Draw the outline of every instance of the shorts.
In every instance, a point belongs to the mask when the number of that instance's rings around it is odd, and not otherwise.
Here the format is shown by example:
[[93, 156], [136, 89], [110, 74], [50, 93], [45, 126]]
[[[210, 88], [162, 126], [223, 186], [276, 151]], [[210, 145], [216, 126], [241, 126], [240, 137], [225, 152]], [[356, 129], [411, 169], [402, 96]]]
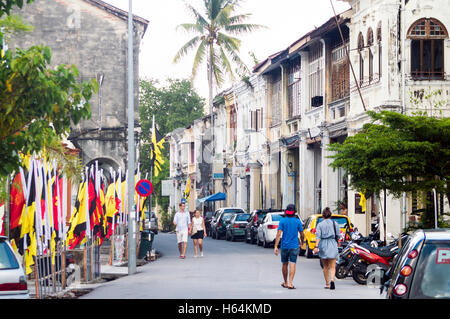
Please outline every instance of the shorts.
[[191, 239], [203, 239], [204, 237], [204, 231], [202, 230], [197, 231], [193, 236], [192, 234]]
[[179, 243], [183, 242], [187, 242], [188, 240], [188, 230], [184, 230], [182, 231], [178, 231], [176, 232], [177, 238], [177, 242]]
[[293, 262], [291, 263], [296, 263], [297, 258], [298, 254], [298, 248], [294, 248], [296, 249], [281, 249], [281, 262], [284, 263]]

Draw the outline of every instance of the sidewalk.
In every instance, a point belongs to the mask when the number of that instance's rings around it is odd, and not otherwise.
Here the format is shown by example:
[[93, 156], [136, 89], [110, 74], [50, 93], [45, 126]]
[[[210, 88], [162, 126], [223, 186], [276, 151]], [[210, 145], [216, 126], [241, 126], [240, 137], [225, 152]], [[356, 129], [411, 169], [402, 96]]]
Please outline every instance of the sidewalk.
[[[96, 281], [87, 283], [83, 283], [80, 281], [75, 281], [69, 284], [64, 290], [47, 297], [49, 299], [75, 299], [101, 286], [105, 283], [121, 277], [128, 276], [128, 265], [127, 261], [114, 263], [110, 266], [109, 261], [109, 254], [101, 254], [100, 278]], [[36, 298], [36, 292], [35, 281], [33, 280], [28, 281], [28, 287], [31, 300]], [[137, 260], [137, 268], [151, 262], [156, 261], [160, 255], [158, 252], [155, 252], [155, 256], [153, 260], [149, 261], [141, 260]]]

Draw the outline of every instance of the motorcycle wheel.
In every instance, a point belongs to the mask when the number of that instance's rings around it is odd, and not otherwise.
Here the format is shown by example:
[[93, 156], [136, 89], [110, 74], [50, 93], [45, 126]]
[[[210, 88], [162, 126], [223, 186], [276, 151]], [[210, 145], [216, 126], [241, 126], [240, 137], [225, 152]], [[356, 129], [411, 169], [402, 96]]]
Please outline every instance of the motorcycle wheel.
[[365, 285], [367, 284], [367, 279], [365, 275], [365, 273], [363, 273], [354, 269], [352, 273], [352, 276], [353, 278], [358, 284]]
[[347, 276], [347, 274], [345, 270], [346, 266], [347, 265], [341, 264], [337, 264], [336, 266], [336, 270], [335, 274], [336, 278], [341, 279], [345, 279]]

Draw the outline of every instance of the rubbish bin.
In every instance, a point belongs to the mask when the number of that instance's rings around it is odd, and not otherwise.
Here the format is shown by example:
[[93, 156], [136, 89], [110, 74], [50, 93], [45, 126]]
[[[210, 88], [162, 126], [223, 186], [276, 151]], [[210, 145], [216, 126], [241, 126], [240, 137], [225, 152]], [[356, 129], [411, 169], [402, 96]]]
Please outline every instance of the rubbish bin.
[[142, 259], [146, 257], [147, 255], [151, 250], [154, 237], [154, 233], [149, 230], [145, 230], [141, 232], [141, 238], [139, 250], [138, 259]]

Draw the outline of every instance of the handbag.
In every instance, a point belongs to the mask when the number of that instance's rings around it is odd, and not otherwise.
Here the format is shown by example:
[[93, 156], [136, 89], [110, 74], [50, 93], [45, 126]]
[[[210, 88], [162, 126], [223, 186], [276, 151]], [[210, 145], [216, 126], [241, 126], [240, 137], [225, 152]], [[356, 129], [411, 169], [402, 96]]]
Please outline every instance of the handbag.
[[191, 231], [191, 235], [193, 235], [197, 233], [197, 229], [194, 224]]

